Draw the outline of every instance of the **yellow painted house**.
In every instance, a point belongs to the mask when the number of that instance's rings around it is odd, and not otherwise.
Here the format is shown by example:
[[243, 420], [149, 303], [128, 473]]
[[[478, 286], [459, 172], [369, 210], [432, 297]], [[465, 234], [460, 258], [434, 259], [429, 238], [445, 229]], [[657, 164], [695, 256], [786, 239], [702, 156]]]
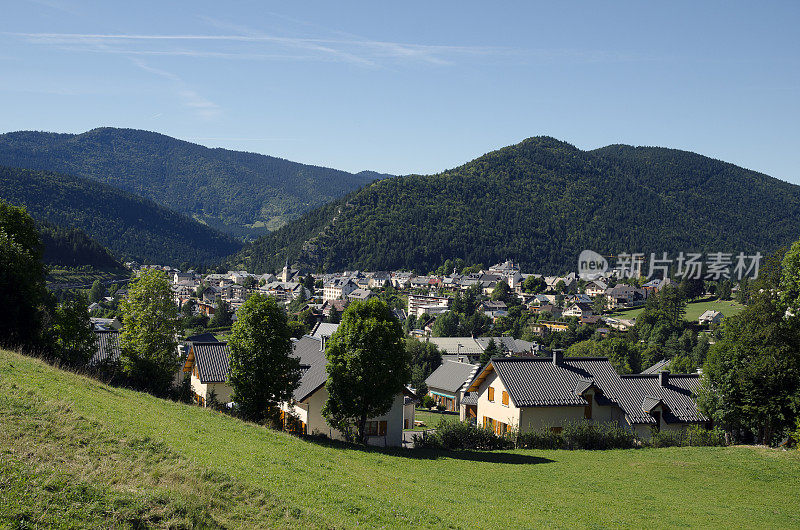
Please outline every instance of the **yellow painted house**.
[[679, 430], [693, 424], [707, 424], [709, 420], [698, 411], [693, 397], [699, 385], [698, 374], [639, 374], [620, 377], [606, 358], [594, 357], [565, 358], [558, 352], [551, 357], [499, 358], [490, 360], [472, 381], [466, 391], [477, 394], [477, 424], [493, 428], [497, 434], [503, 434], [510, 430], [527, 431], [549, 428], [559, 431], [567, 422], [587, 420], [615, 422], [632, 430], [641, 438], [648, 438], [652, 428], [663, 430]]

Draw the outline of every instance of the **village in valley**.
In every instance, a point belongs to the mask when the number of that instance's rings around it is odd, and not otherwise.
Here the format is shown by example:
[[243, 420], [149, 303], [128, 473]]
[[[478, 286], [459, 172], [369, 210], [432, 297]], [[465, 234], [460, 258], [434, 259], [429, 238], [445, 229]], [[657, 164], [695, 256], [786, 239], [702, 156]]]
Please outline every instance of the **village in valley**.
[[[569, 357], [569, 347], [585, 339], [625, 335], [636, 323], [636, 317], [625, 314], [642, 308], [663, 289], [681, 287], [669, 278], [622, 277], [617, 270], [586, 281], [573, 272], [557, 277], [523, 272], [511, 259], [489, 267], [463, 267], [463, 263], [448, 261], [439, 272], [453, 268], [450, 273], [419, 275], [405, 271], [353, 271], [312, 275], [286, 265], [276, 274], [254, 274], [243, 271], [205, 273], [127, 262], [133, 270], [157, 269], [168, 276], [174, 301], [189, 326], [176, 354], [179, 359], [175, 383], [188, 379], [194, 404], [225, 410], [235, 406], [229, 379], [229, 353], [226, 338], [241, 306], [255, 293], [275, 298], [286, 309], [293, 332], [293, 353], [305, 367], [292, 400], [281, 405], [284, 428], [300, 434], [317, 434], [342, 439], [342, 434], [327, 424], [321, 411], [327, 398], [325, 342], [336, 333], [342, 314], [350, 304], [377, 298], [386, 300], [410, 339], [434, 346], [439, 358], [399, 393], [388, 413], [368, 420], [367, 443], [385, 446], [413, 445], [413, 435], [435, 429], [438, 419], [457, 419], [490, 429], [498, 436], [547, 428], [557, 433], [568, 423], [586, 419], [623, 425], [643, 441], [654, 431], [681, 431], [691, 426], [709, 428], [713, 423], [699, 411], [694, 399], [700, 384], [701, 368], [670, 370], [670, 358], [651, 358], [652, 365], [633, 365], [640, 370], [632, 374], [629, 365], [621, 374], [608, 358], [593, 356]], [[734, 301], [739, 286], [726, 275], [720, 283], [695, 281], [696, 305], [720, 308], [734, 315], [742, 305]], [[120, 318], [91, 318], [99, 339], [97, 352], [90, 361], [90, 365], [113, 364], [119, 357]], [[463, 298], [472, 300], [479, 324], [478, 333], [461, 336], [440, 324]], [[718, 309], [705, 309], [691, 324], [703, 336], [709, 337], [726, 316]], [[517, 337], [507, 321], [524, 316], [525, 325]], [[104, 311], [101, 303], [90, 306], [93, 315]], [[114, 297], [105, 297], [106, 307], [113, 307]]]
[[6, 1], [0, 21], [0, 457], [0, 528], [172, 529], [331, 528], [800, 528], [800, 132], [799, 3], [513, 2], [88, 2], [84, 0]]

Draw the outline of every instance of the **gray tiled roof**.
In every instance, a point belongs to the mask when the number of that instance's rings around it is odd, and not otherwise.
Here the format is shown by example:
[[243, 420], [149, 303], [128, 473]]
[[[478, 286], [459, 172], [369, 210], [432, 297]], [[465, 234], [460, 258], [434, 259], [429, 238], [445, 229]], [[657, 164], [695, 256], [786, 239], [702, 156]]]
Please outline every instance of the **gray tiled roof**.
[[327, 377], [326, 367], [327, 361], [325, 354], [321, 347], [322, 343], [321, 339], [306, 335], [294, 342], [294, 348], [293, 355], [299, 359], [301, 367], [301, 376], [298, 388], [294, 392], [293, 396], [295, 400], [301, 402], [326, 383]]
[[466, 405], [478, 405], [478, 392], [466, 392], [462, 400], [461, 399], [461, 404]]
[[120, 358], [119, 331], [97, 330], [95, 332], [97, 339], [97, 349], [89, 361], [88, 365], [95, 365], [106, 362], [118, 362]]
[[476, 354], [480, 355], [483, 350], [475, 338], [471, 337], [432, 337], [428, 339], [430, 343], [434, 344], [440, 349], [449, 354]]
[[467, 380], [471, 380], [479, 366], [476, 365], [452, 361], [444, 361], [434, 372], [429, 375], [425, 382], [428, 387], [439, 389], [455, 394]]
[[506, 387], [513, 402], [517, 407], [536, 406], [582, 406], [588, 404], [576, 391], [579, 380], [592, 380], [611, 399], [615, 401], [614, 396], [621, 393], [621, 380], [606, 358], [565, 358], [555, 366], [550, 358], [499, 358], [492, 361], [495, 369]]
[[643, 404], [646, 397], [662, 401], [668, 410], [663, 414], [663, 418], [667, 423], [682, 422], [704, 422], [709, 420], [698, 411], [694, 397], [699, 389], [700, 381], [698, 374], [668, 374], [666, 387], [659, 386], [659, 374], [635, 374], [621, 376], [626, 392], [630, 397], [631, 404], [626, 412], [631, 423], [654, 423], [652, 417], [643, 410]]
[[199, 374], [199, 378], [202, 383], [217, 382], [226, 382], [228, 377], [230, 368], [230, 353], [227, 342], [194, 342], [192, 345], [193, 358]]
[[313, 337], [319, 339], [323, 336], [330, 337], [338, 330], [339, 324], [320, 322], [314, 328], [311, 334]]
[[646, 369], [641, 372], [643, 374], [654, 374], [659, 372], [668, 368], [670, 361], [669, 359], [662, 359], [654, 364], [650, 367]]

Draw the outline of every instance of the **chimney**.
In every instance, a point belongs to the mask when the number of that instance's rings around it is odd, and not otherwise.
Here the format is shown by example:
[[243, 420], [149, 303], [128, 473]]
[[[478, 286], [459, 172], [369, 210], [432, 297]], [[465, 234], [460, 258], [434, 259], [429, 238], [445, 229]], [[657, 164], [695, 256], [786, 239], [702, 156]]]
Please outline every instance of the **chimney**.
[[324, 335], [321, 336], [320, 347], [320, 351], [324, 352], [326, 348], [327, 339], [328, 337]]
[[668, 370], [664, 370], [664, 371], [659, 372], [658, 381], [659, 379], [659, 386], [663, 387], [667, 387], [668, 385], [668, 380], [670, 372]]
[[558, 365], [562, 362], [563, 358], [563, 350], [558, 349], [554, 349], [553, 352], [552, 359], [553, 365]]

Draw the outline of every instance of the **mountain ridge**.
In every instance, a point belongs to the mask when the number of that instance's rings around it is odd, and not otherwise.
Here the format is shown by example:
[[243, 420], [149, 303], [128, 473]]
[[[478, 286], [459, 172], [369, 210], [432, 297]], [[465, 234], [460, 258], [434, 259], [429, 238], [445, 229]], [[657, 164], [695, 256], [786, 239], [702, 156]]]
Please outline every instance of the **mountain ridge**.
[[[287, 258], [311, 270], [371, 269], [376, 270], [404, 268], [425, 272], [436, 268], [448, 258], [461, 258], [470, 263], [496, 262], [511, 257], [531, 270], [556, 273], [574, 268], [580, 250], [589, 248], [607, 253], [632, 252], [726, 251], [769, 252], [792, 240], [800, 226], [800, 186], [692, 152], [665, 148], [614, 145], [587, 151], [551, 137], [532, 137], [513, 145], [490, 152], [460, 166], [432, 175], [411, 175], [377, 181], [334, 203], [343, 209], [335, 224], [329, 222], [336, 208], [319, 209], [248, 245], [229, 263], [260, 269], [276, 268]], [[309, 249], [297, 244], [322, 226], [327, 228]]]
[[354, 174], [339, 170], [301, 163], [258, 153], [207, 147], [156, 132], [124, 128], [100, 127], [80, 134], [19, 131], [0, 134], [0, 165], [69, 174], [102, 182], [151, 200], [183, 215], [197, 219], [231, 235], [250, 238], [278, 227], [312, 209], [344, 195], [378, 178], [383, 178], [383, 174], [367, 171]]
[[64, 174], [0, 166], [0, 198], [12, 204], [25, 207], [35, 219], [66, 229], [77, 228], [112, 252], [114, 256], [125, 260], [150, 261], [155, 263], [176, 265], [183, 262], [204, 263], [219, 260], [241, 248], [240, 242], [211, 228], [143, 198], [96, 181]]

